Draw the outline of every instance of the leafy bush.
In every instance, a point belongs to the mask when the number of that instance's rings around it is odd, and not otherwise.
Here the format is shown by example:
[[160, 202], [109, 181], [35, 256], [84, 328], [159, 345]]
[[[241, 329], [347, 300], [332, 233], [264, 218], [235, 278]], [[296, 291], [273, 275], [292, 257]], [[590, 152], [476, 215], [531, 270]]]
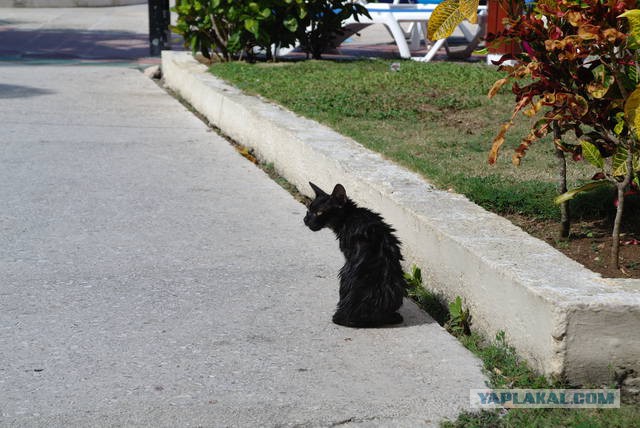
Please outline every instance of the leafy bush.
[[194, 53], [199, 52], [209, 59], [213, 53], [223, 60], [230, 60], [235, 56], [253, 58], [253, 47], [258, 47], [266, 51], [270, 57], [270, 46], [275, 43], [286, 47], [295, 43], [295, 33], [298, 29], [298, 23], [304, 13], [303, 0], [262, 0], [258, 1], [246, 0], [181, 0], [174, 9], [178, 16], [176, 26], [172, 27], [173, 31], [183, 36], [185, 43]]
[[[500, 62], [516, 60], [515, 65], [505, 65], [500, 68], [509, 74], [495, 83], [488, 95], [493, 96], [506, 84], [513, 81], [512, 91], [515, 95], [515, 106], [510, 120], [502, 126], [493, 143], [488, 162], [495, 163], [507, 132], [511, 128], [518, 113], [538, 118], [513, 155], [513, 163], [518, 166], [531, 145], [543, 136], [552, 133], [559, 164], [559, 189], [563, 194], [555, 201], [563, 206], [563, 236], [568, 235], [568, 212], [565, 204], [577, 193], [613, 184], [617, 190], [616, 217], [612, 233], [611, 265], [619, 268], [619, 239], [625, 196], [637, 192], [640, 187], [640, 135], [640, 77], [638, 57], [640, 46], [640, 10], [634, 9], [637, 0], [542, 0], [525, 9], [523, 0], [497, 0], [501, 7], [509, 13], [504, 30], [487, 36], [487, 44], [492, 45], [517, 43], [523, 51], [515, 57], [505, 55]], [[434, 12], [429, 31], [430, 37], [446, 37], [454, 27], [466, 17], [473, 18], [473, 12], [478, 4], [478, 0], [445, 0]], [[591, 182], [567, 192], [565, 152], [576, 160], [585, 160], [598, 169]], [[571, 130], [579, 140], [579, 144], [567, 144], [561, 137]]]
[[360, 4], [349, 1], [341, 0], [314, 0], [306, 2], [306, 12], [299, 25], [297, 35], [299, 41], [303, 49], [315, 59], [320, 59], [323, 52], [329, 48], [334, 47], [336, 37], [343, 34], [342, 27], [342, 22], [353, 16], [356, 20], [359, 15], [368, 15], [366, 8]]
[[[570, 154], [574, 160], [585, 160], [598, 169], [592, 181], [557, 198], [557, 203], [564, 203], [580, 192], [614, 184], [617, 189], [617, 211], [612, 234], [611, 265], [618, 267], [619, 236], [625, 197], [639, 187], [640, 154], [638, 143], [640, 95], [638, 65], [638, 50], [640, 46], [640, 10], [627, 10], [635, 5], [635, 0], [613, 0], [606, 2], [599, 0], [549, 0], [538, 2], [531, 11], [513, 16], [505, 30], [488, 38], [488, 43], [516, 41], [523, 47], [515, 65], [501, 67], [509, 74], [505, 78], [498, 80], [489, 93], [494, 95], [500, 87], [511, 81], [516, 103], [510, 120], [502, 126], [495, 140], [488, 160], [493, 163], [515, 116], [519, 113], [538, 118], [513, 155], [513, 163], [518, 165], [532, 144], [542, 136], [552, 132], [557, 152]], [[567, 144], [560, 137], [567, 132], [573, 132], [579, 140], [579, 144]], [[522, 87], [517, 82], [523, 79], [529, 79]]]
[[303, 48], [315, 58], [320, 58], [322, 52], [327, 49], [341, 32], [343, 21], [349, 17], [367, 13], [364, 6], [344, 0], [181, 0], [173, 10], [178, 14], [177, 23], [172, 27], [173, 31], [183, 36], [185, 43], [194, 53], [198, 52], [210, 59], [213, 53], [226, 62], [236, 57], [254, 60], [254, 48], [264, 51], [268, 59], [272, 59], [272, 46], [286, 47], [295, 45], [298, 41]]

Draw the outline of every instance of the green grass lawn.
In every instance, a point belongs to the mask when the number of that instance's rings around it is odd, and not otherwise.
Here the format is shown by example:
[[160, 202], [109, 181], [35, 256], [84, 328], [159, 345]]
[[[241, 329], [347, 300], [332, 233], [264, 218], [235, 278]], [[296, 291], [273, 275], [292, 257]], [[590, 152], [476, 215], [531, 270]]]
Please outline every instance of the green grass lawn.
[[[527, 133], [530, 123], [524, 117], [509, 134], [499, 162], [493, 166], [488, 165], [487, 156], [491, 143], [501, 124], [510, 119], [515, 97], [506, 90], [490, 101], [486, 95], [490, 87], [501, 75], [495, 68], [480, 64], [402, 62], [398, 73], [390, 70], [391, 61], [375, 60], [362, 60], [349, 62], [311, 61], [264, 64], [231, 63], [214, 65], [211, 69], [213, 73], [249, 93], [257, 94], [274, 101], [299, 114], [325, 124], [392, 160], [421, 174], [441, 188], [455, 190], [488, 209], [503, 214], [517, 213], [544, 219], [556, 219], [559, 211], [553, 203], [555, 192], [556, 162], [551, 141], [548, 137], [534, 145], [519, 168], [510, 164], [513, 150]], [[571, 162], [569, 176], [572, 183], [590, 176], [588, 166]]]

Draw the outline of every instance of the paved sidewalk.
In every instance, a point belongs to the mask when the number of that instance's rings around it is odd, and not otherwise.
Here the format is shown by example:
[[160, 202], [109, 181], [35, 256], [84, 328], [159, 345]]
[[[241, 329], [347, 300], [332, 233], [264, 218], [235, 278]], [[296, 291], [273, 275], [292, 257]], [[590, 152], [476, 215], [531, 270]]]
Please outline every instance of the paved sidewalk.
[[[14, 60], [48, 61], [98, 61], [139, 62], [143, 64], [157, 63], [157, 59], [149, 58], [148, 22], [148, 5], [137, 5], [118, 7], [80, 8], [0, 8], [0, 61]], [[178, 38], [174, 35], [173, 48], [181, 48]]]
[[338, 297], [337, 272], [343, 260], [331, 232], [312, 233], [301, 224], [306, 209], [154, 83], [132, 67], [84, 65], [62, 61], [60, 66], [35, 66], [21, 61], [0, 63], [0, 232], [0, 426], [84, 427], [89, 426], [332, 426], [432, 426], [468, 407], [469, 389], [485, 386], [479, 362], [435, 322], [407, 301], [402, 311], [407, 323], [397, 328], [358, 330], [337, 327], [329, 321]]
[[3, 279], [0, 289], [0, 425], [41, 426], [145, 425], [150, 426], [275, 426], [281, 424], [327, 425], [343, 421], [374, 421], [412, 426], [451, 417], [468, 405], [468, 388], [484, 386], [478, 363], [459, 343], [409, 302], [403, 309], [408, 324], [395, 329], [356, 330], [337, 327], [329, 321], [337, 299], [337, 271], [343, 261], [331, 233], [312, 233], [302, 225], [303, 207], [138, 70], [109, 67], [13, 67], [2, 68], [3, 81], [12, 83], [0, 87], [0, 114], [3, 118], [0, 181], [1, 210], [0, 265]]

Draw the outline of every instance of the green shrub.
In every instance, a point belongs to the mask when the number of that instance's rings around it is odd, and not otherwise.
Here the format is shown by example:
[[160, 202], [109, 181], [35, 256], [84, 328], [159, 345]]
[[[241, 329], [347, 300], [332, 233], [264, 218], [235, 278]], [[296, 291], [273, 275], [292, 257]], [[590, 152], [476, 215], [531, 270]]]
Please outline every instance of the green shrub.
[[334, 42], [336, 37], [343, 34], [342, 27], [342, 21], [354, 16], [357, 20], [358, 15], [369, 15], [365, 7], [357, 3], [343, 0], [314, 0], [306, 2], [306, 12], [299, 25], [297, 35], [302, 48], [315, 59], [320, 59], [322, 54], [329, 48], [334, 47]]
[[298, 41], [302, 47], [315, 58], [320, 58], [322, 52], [328, 48], [342, 30], [342, 22], [349, 17], [367, 13], [363, 6], [342, 0], [181, 0], [173, 10], [178, 14], [177, 23], [171, 30], [183, 36], [186, 45], [195, 53], [199, 52], [207, 58], [217, 55], [222, 61], [229, 61], [235, 58], [254, 60], [254, 47], [266, 52], [267, 60], [272, 58], [272, 45], [284, 47], [295, 45]]
[[264, 49], [270, 57], [270, 45], [275, 44], [289, 46], [295, 43], [299, 20], [304, 13], [303, 0], [258, 0], [181, 0], [174, 9], [178, 16], [176, 25], [172, 27], [173, 31], [183, 36], [185, 43], [194, 53], [198, 52], [210, 59], [213, 53], [223, 60], [230, 60], [235, 56], [253, 59], [253, 47]]

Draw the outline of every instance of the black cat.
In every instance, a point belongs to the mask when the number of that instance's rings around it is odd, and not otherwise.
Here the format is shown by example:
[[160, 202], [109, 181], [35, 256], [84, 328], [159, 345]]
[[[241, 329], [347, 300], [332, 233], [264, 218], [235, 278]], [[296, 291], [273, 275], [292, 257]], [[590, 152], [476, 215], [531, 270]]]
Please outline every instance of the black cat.
[[317, 197], [310, 203], [304, 222], [313, 232], [326, 227], [330, 228], [336, 235], [346, 260], [345, 264], [340, 271], [340, 299], [332, 321], [340, 325], [352, 327], [374, 327], [389, 324], [397, 324], [403, 321], [402, 316], [396, 312], [402, 304], [406, 291], [406, 287], [400, 262], [402, 258], [399, 241], [394, 234], [395, 230], [383, 221], [382, 217], [368, 209], [357, 206], [346, 194], [344, 187], [340, 184], [336, 185], [331, 195], [309, 182]]

